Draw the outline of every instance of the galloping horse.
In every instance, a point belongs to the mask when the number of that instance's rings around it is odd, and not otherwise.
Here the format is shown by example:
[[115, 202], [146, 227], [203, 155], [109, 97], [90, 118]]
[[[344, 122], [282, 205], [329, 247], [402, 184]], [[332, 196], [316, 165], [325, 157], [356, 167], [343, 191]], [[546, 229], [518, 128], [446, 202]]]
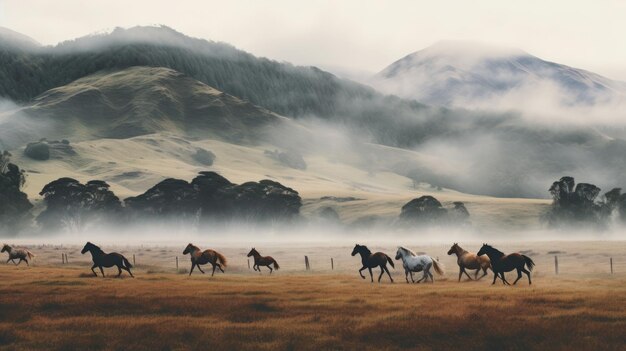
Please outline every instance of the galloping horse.
[[107, 254], [97, 246], [89, 242], [87, 242], [81, 251], [81, 254], [85, 254], [86, 252], [90, 252], [92, 256], [93, 263], [94, 263], [91, 269], [95, 276], [98, 276], [94, 268], [99, 267], [103, 277], [105, 276], [104, 274], [103, 267], [110, 267], [117, 266], [118, 270], [118, 274], [117, 277], [120, 277], [123, 269], [127, 271], [132, 277], [134, 277], [130, 269], [132, 266], [129, 262], [124, 256], [120, 254], [115, 252]]
[[[456, 254], [457, 258], [457, 263], [460, 269], [458, 281], [460, 281], [462, 275], [464, 272], [471, 281], [472, 279], [466, 271], [466, 269], [476, 270], [474, 279], [478, 280], [482, 278], [487, 275], [487, 270], [491, 268], [491, 264], [490, 260], [488, 256], [481, 256], [467, 251], [460, 247], [458, 243], [454, 243], [450, 249], [447, 254], [449, 255]], [[478, 279], [478, 274], [482, 268], [484, 274]]]
[[[494, 284], [499, 274], [504, 284], [511, 285], [505, 280], [504, 272], [508, 272], [516, 269], [518, 274], [517, 278], [513, 284], [516, 284], [518, 280], [522, 278], [522, 272], [528, 276], [529, 284], [532, 284], [530, 274], [535, 264], [529, 257], [518, 253], [514, 253], [507, 255], [487, 244], [483, 244], [477, 255], [481, 256], [486, 254], [489, 258], [494, 272], [494, 278], [492, 284]], [[524, 266], [528, 267], [527, 271]]]
[[[19, 265], [23, 260], [29, 265], [28, 259], [31, 259], [36, 256], [29, 251], [29, 250], [21, 248], [14, 248], [9, 245], [4, 244], [0, 252], [5, 252], [5, 251], [9, 254], [9, 258], [6, 262], [12, 261], [15, 265]], [[15, 263], [14, 259], [19, 259], [18, 263]]]
[[414, 284], [413, 273], [423, 271], [423, 277], [416, 282], [419, 283], [424, 280], [426, 283], [428, 280], [428, 276], [434, 284], [433, 274], [429, 270], [434, 267], [434, 269], [439, 275], [443, 275], [444, 272], [440, 264], [430, 256], [426, 255], [417, 255], [409, 249], [402, 247], [398, 247], [395, 260], [402, 259], [405, 272], [405, 278], [408, 284], [409, 283], [408, 278], [410, 272], [411, 280]]
[[203, 251], [199, 248], [190, 243], [189, 243], [183, 252], [183, 254], [190, 254], [192, 266], [188, 276], [190, 276], [196, 266], [204, 274], [205, 272], [201, 269], [200, 265], [211, 263], [213, 267], [212, 276], [214, 276], [215, 270], [217, 266], [223, 274], [224, 272], [223, 267], [227, 267], [227, 261], [225, 257], [221, 254], [213, 250], [209, 249]]
[[274, 258], [270, 256], [261, 256], [259, 252], [253, 247], [247, 255], [247, 257], [253, 257], [254, 261], [253, 270], [261, 272], [260, 266], [265, 266], [270, 269], [270, 274], [272, 274], [273, 270], [271, 267], [273, 263], [274, 269], [278, 270], [280, 267]]
[[359, 274], [364, 280], [365, 277], [362, 273], [363, 270], [368, 269], [371, 277], [371, 281], [373, 284], [373, 277], [372, 268], [380, 266], [381, 272], [378, 278], [379, 283], [382, 277], [385, 272], [387, 273], [392, 283], [393, 283], [393, 278], [392, 278], [388, 269], [386, 266], [387, 262], [394, 268], [395, 268], [394, 264], [391, 258], [387, 255], [381, 252], [377, 252], [373, 254], [366, 246], [362, 245], [356, 244], [351, 254], [354, 257], [357, 253], [361, 255], [362, 263], [363, 267], [359, 270]]

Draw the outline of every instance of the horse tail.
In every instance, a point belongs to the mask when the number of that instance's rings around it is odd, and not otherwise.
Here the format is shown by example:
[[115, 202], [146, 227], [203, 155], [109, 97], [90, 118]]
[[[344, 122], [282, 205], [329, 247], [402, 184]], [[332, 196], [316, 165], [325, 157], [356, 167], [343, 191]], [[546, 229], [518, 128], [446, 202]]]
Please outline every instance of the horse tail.
[[29, 258], [31, 258], [31, 259], [35, 257], [37, 255], [35, 255], [29, 251], [27, 249], [26, 252]]
[[395, 266], [393, 261], [389, 256], [385, 255], [388, 262], [395, 270]]
[[278, 270], [280, 267], [275, 259], [273, 262], [274, 269]]
[[534, 261], [532, 259], [525, 255], [522, 255], [523, 259], [524, 258], [526, 266], [528, 267], [529, 271], [533, 271], [532, 270], [535, 265]]
[[227, 259], [220, 253], [215, 251], [215, 252], [217, 259], [219, 262], [223, 267], [227, 267]]
[[443, 266], [436, 260], [431, 257], [431, 259], [433, 263], [434, 270], [440, 275], [444, 275], [444, 273]]
[[125, 266], [129, 269], [133, 267], [127, 259], [123, 256], [122, 257], [122, 261], [123, 261]]

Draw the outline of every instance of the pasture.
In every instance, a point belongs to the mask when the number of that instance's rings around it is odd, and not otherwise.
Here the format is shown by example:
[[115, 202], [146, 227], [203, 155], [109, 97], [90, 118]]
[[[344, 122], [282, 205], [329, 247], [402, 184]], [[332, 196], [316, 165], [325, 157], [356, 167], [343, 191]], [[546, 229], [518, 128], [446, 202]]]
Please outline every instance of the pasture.
[[[495, 244], [505, 252], [524, 251], [537, 263], [531, 287], [524, 278], [515, 286], [491, 285], [491, 273], [481, 281], [457, 281], [458, 272], [454, 256], [445, 255], [450, 245], [432, 245], [415, 249], [439, 258], [446, 268], [445, 276], [435, 275], [435, 284], [406, 284], [400, 261], [395, 261], [395, 269], [390, 269], [396, 283], [371, 283], [358, 277], [360, 258], [350, 256], [351, 247], [256, 247], [264, 255], [272, 255], [282, 267], [271, 276], [264, 269], [262, 275], [247, 268], [246, 254], [250, 248], [197, 245], [221, 251], [229, 260], [226, 274], [216, 273], [215, 277], [197, 272], [188, 278], [189, 256], [182, 256], [183, 247], [157, 246], [103, 246], [106, 252], [117, 251], [129, 257], [136, 255], [135, 279], [123, 273], [122, 278], [113, 278], [117, 269], [106, 269], [107, 278], [94, 277], [90, 270], [89, 255], [80, 255], [81, 246], [28, 246], [37, 256], [32, 267], [0, 264], [0, 350], [48, 349], [53, 350], [183, 350], [187, 349], [238, 350], [374, 349], [381, 350], [412, 349], [422, 350], [465, 349], [469, 350], [506, 349], [516, 350], [545, 349], [623, 350], [626, 344], [626, 265], [619, 255], [626, 252], [626, 242], [544, 242]], [[372, 251], [382, 251], [395, 256], [395, 247], [370, 245]], [[560, 275], [554, 273], [554, 251], [558, 251]], [[304, 255], [309, 255], [312, 271], [304, 270]], [[609, 273], [609, 257], [615, 257], [614, 274]], [[61, 253], [67, 253], [70, 264], [61, 264]], [[175, 256], [179, 257], [179, 271], [175, 267]], [[466, 247], [477, 251], [479, 243]], [[331, 256], [336, 267], [330, 269]]]

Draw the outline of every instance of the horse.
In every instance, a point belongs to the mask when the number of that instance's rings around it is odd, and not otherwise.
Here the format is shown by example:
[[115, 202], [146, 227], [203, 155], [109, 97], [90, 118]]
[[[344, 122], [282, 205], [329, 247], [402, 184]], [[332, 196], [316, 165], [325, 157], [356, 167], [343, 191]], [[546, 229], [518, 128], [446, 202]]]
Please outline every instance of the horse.
[[[518, 274], [517, 279], [513, 282], [514, 286], [522, 276], [522, 272], [528, 276], [529, 284], [532, 285], [530, 273], [535, 265], [535, 263], [528, 257], [518, 253], [514, 253], [507, 255], [487, 244], [483, 244], [483, 245], [476, 255], [487, 255], [491, 261], [492, 269], [494, 273], [494, 278], [492, 284], [494, 284], [499, 274], [503, 282], [503, 284], [510, 285], [505, 279], [504, 272], [508, 272], [516, 269]], [[528, 267], [527, 271], [524, 266]]]
[[386, 265], [388, 263], [394, 268], [395, 268], [394, 264], [391, 258], [387, 255], [381, 252], [377, 252], [373, 254], [366, 246], [362, 245], [356, 244], [350, 256], [355, 256], [357, 253], [360, 254], [362, 262], [362, 268], [358, 271], [360, 276], [364, 279], [366, 278], [362, 273], [363, 270], [368, 269], [371, 277], [371, 281], [373, 284], [373, 277], [372, 268], [380, 266], [381, 270], [378, 280], [379, 284], [382, 277], [385, 272], [387, 273], [392, 283], [394, 282]]
[[[25, 261], [29, 267], [29, 263], [28, 259], [31, 259], [36, 256], [28, 250], [24, 248], [14, 248], [9, 245], [4, 244], [0, 252], [7, 252], [9, 256], [8, 260], [6, 261], [7, 265], [9, 261], [13, 262], [17, 266], [23, 261]], [[18, 263], [15, 263], [14, 259], [19, 259]]]
[[277, 262], [273, 257], [269, 256], [261, 256], [259, 252], [253, 247], [247, 255], [247, 257], [254, 257], [254, 262], [253, 269], [261, 273], [260, 266], [265, 266], [270, 269], [270, 274], [272, 274], [273, 270], [271, 266], [273, 263], [274, 269], [278, 270], [280, 267]]
[[[488, 256], [480, 256], [474, 253], [469, 252], [460, 247], [458, 243], [454, 243], [451, 247], [447, 253], [449, 255], [456, 254], [457, 258], [457, 263], [460, 267], [458, 282], [460, 280], [464, 272], [471, 281], [472, 279], [466, 271], [466, 269], [476, 270], [474, 279], [479, 280], [488, 274], [487, 271], [491, 267], [491, 263]], [[479, 279], [478, 274], [482, 268], [483, 274]]]
[[85, 254], [86, 252], [90, 252], [92, 256], [93, 264], [91, 270], [97, 278], [97, 274], [94, 268], [99, 267], [103, 277], [105, 277], [103, 267], [110, 267], [117, 266], [118, 270], [118, 274], [117, 277], [120, 277], [123, 268], [129, 273], [131, 277], [134, 277], [130, 269], [132, 266], [129, 262], [124, 256], [120, 254], [115, 252], [107, 254], [97, 246], [89, 242], [87, 242], [81, 251], [81, 254]]
[[204, 274], [205, 272], [201, 269], [200, 265], [211, 263], [213, 267], [212, 274], [211, 276], [213, 277], [217, 266], [223, 274], [224, 272], [223, 268], [227, 266], [227, 261], [225, 257], [221, 254], [213, 250], [209, 249], [203, 251], [199, 248], [190, 243], [189, 243], [183, 252], [183, 255], [190, 254], [191, 262], [191, 269], [188, 276], [190, 276], [196, 266]]
[[411, 280], [414, 284], [413, 273], [423, 271], [423, 277], [416, 282], [419, 283], [424, 280], [426, 283], [428, 280], [428, 276], [434, 284], [434, 279], [430, 269], [433, 268], [439, 275], [443, 275], [444, 273], [443, 269], [439, 263], [430, 256], [426, 255], [417, 255], [409, 249], [399, 246], [395, 258], [397, 260], [402, 259], [405, 272], [405, 278], [408, 284], [409, 283], [408, 278], [410, 272]]

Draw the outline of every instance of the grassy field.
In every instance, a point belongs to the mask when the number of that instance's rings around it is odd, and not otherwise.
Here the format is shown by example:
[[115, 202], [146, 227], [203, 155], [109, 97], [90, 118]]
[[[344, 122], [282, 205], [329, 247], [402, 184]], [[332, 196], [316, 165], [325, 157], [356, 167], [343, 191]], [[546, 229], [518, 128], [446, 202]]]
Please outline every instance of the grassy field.
[[478, 350], [495, 349], [623, 350], [626, 346], [626, 274], [535, 274], [533, 285], [529, 287], [525, 278], [515, 287], [491, 286], [489, 280], [456, 283], [456, 267], [449, 265], [447, 277], [437, 277], [435, 284], [406, 284], [397, 263], [394, 275], [396, 283], [371, 284], [357, 276], [358, 259], [350, 257], [342, 268], [335, 271], [307, 272], [286, 269], [272, 275], [259, 275], [236, 265], [229, 274], [188, 276], [148, 266], [135, 269], [136, 278], [94, 278], [85, 262], [67, 265], [41, 264], [30, 267], [0, 265], [0, 350], [159, 350], [182, 349], [239, 350], [364, 349], [388, 350], [403, 349], [433, 350], [458, 349]]

